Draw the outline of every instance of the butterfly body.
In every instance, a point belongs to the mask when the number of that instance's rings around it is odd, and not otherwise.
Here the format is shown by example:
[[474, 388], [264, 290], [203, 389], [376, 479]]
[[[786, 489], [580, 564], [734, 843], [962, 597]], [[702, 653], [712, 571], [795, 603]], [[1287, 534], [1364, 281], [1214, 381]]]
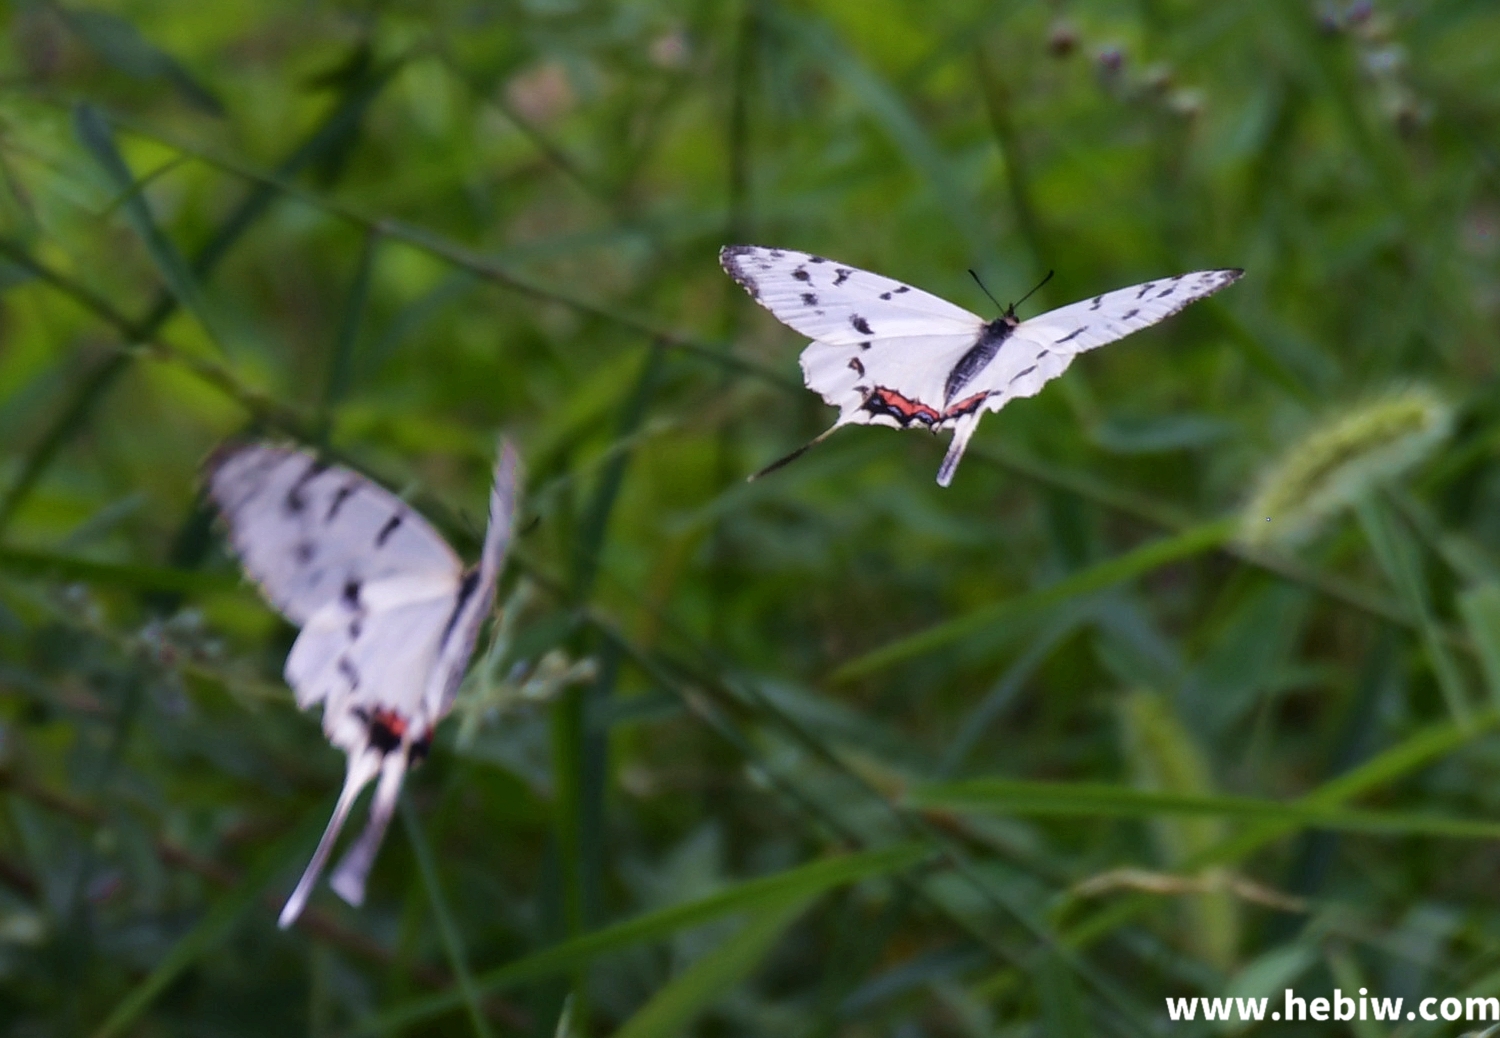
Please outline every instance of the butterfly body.
[[1044, 384], [1064, 372], [1075, 356], [1155, 323], [1237, 280], [1244, 272], [1232, 269], [1199, 271], [1102, 294], [1023, 321], [1016, 317], [1013, 306], [992, 322], [924, 291], [882, 276], [799, 251], [731, 245], [720, 252], [723, 269], [780, 320], [812, 339], [800, 357], [805, 383], [841, 412], [830, 432], [847, 423], [953, 431], [954, 437], [937, 479], [947, 487], [983, 412], [997, 411], [1012, 399], [1034, 396]]
[[503, 446], [496, 466], [487, 535], [479, 564], [467, 569], [440, 536], [401, 500], [364, 477], [289, 447], [255, 444], [226, 449], [208, 463], [208, 489], [228, 523], [231, 542], [246, 571], [281, 614], [301, 628], [286, 661], [284, 675], [302, 709], [322, 704], [324, 734], [349, 757], [345, 784], [325, 835], [280, 918], [284, 928], [298, 917], [361, 789], [379, 778], [366, 828], [335, 871], [330, 885], [351, 904], [362, 902], [365, 880], [390, 819], [406, 770], [427, 752], [435, 725], [448, 711], [493, 598], [514, 518], [518, 462], [510, 445]]

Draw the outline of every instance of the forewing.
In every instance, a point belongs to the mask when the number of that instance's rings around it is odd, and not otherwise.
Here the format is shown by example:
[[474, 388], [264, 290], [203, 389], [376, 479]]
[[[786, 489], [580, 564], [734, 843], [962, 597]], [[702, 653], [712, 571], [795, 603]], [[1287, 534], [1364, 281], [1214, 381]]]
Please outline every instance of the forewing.
[[246, 570], [277, 609], [290, 621], [301, 626], [322, 607], [346, 593], [351, 584], [361, 585], [399, 575], [450, 575], [455, 581], [463, 565], [441, 537], [399, 498], [347, 468], [325, 466], [311, 455], [288, 447], [250, 445], [227, 450], [209, 463], [208, 490], [228, 522], [230, 539]]
[[983, 324], [980, 318], [964, 309], [931, 294], [886, 277], [803, 252], [744, 245], [723, 247], [720, 254], [721, 265], [751, 296], [783, 322], [812, 339], [835, 345], [855, 345], [887, 338], [958, 335], [975, 338]]
[[1015, 330], [1014, 339], [1030, 341], [1040, 350], [1057, 353], [1076, 354], [1117, 340], [1156, 323], [1176, 313], [1191, 303], [1211, 295], [1240, 278], [1244, 272], [1235, 268], [1194, 272], [1149, 282], [1110, 292], [1045, 313], [1021, 323]]
[[489, 506], [488, 527], [479, 566], [464, 575], [450, 619], [444, 629], [424, 701], [428, 714], [435, 719], [445, 715], [450, 707], [470, 658], [481, 626], [492, 609], [497, 582], [512, 535], [519, 494], [519, 459], [510, 442], [503, 442], [496, 463]]

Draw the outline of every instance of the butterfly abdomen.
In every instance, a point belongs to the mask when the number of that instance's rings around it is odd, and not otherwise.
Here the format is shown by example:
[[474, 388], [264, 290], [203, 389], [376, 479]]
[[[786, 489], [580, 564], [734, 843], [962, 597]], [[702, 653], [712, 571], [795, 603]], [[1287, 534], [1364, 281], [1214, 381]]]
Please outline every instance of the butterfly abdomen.
[[945, 405], [976, 376], [990, 364], [1014, 329], [1015, 322], [1002, 317], [985, 325], [975, 345], [963, 354], [951, 370], [945, 384]]

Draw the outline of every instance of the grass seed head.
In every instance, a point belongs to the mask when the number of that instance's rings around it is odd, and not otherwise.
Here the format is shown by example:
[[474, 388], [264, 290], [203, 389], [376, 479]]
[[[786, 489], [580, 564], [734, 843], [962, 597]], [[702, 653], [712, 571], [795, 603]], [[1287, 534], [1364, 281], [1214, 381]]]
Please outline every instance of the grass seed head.
[[1331, 415], [1292, 445], [1265, 471], [1258, 488], [1243, 512], [1241, 539], [1250, 545], [1293, 544], [1309, 539], [1333, 516], [1384, 483], [1391, 482], [1428, 458], [1452, 431], [1453, 409], [1431, 389], [1415, 385], [1353, 406]]

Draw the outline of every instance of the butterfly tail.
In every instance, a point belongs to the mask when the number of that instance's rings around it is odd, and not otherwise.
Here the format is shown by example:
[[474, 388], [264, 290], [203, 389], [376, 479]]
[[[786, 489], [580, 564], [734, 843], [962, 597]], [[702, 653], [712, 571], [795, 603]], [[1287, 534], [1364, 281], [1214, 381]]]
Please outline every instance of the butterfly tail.
[[298, 884], [288, 899], [278, 920], [278, 926], [283, 929], [290, 927], [299, 917], [324, 867], [351, 809], [359, 794], [380, 768], [379, 755], [367, 749], [350, 756], [345, 782], [332, 816], [318, 845]]
[[796, 460], [809, 450], [823, 441], [845, 423], [842, 419], [807, 443], [749, 476], [746, 481], [753, 482], [778, 470]]
[[939, 486], [947, 488], [950, 484], [971, 437], [976, 429], [980, 415], [978, 411], [960, 418], [955, 424], [953, 438], [947, 453], [940, 467], [936, 480]]
[[381, 766], [379, 783], [371, 803], [369, 818], [365, 828], [357, 840], [346, 853], [330, 878], [330, 887], [349, 904], [359, 907], [364, 898], [366, 880], [395, 809], [408, 764], [407, 753], [401, 748], [387, 754]]

